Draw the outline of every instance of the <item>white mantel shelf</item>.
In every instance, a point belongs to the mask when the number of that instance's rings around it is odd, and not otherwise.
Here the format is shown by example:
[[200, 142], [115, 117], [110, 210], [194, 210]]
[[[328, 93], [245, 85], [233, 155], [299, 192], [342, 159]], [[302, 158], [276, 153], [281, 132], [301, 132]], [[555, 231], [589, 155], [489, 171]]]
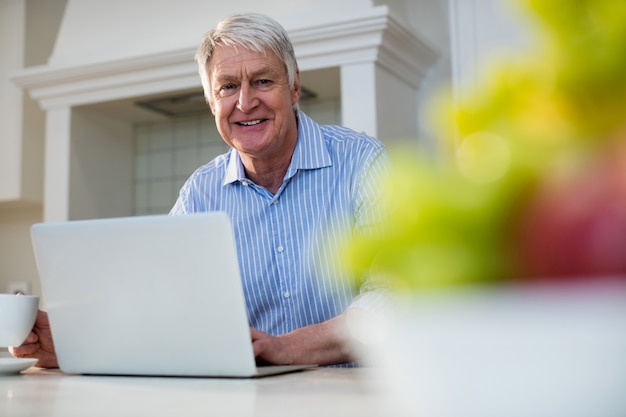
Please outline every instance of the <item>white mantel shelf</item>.
[[[48, 65], [26, 68], [13, 76], [12, 80], [21, 87], [29, 91], [30, 95], [39, 102], [43, 109], [70, 107], [199, 87], [200, 83], [194, 58], [195, 44], [185, 49], [111, 61], [69, 66], [52, 66]], [[416, 34], [403, 27], [386, 6], [378, 6], [349, 16], [341, 16], [320, 25], [292, 29], [290, 33], [301, 71], [371, 62], [375, 62], [412, 86], [417, 87], [427, 71], [434, 63], [437, 57], [435, 50]]]

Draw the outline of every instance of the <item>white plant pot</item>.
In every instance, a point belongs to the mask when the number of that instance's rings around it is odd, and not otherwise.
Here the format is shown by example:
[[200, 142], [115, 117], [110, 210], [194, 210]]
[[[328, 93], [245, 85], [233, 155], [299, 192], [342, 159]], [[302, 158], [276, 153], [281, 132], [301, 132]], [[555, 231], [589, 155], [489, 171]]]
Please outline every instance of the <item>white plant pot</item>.
[[383, 342], [366, 348], [365, 355], [380, 374], [380, 387], [384, 392], [382, 408], [389, 416], [454, 417], [626, 417], [626, 280], [621, 283], [586, 284], [516, 288], [478, 288], [462, 290], [429, 292], [399, 296], [395, 303], [394, 319], [386, 326], [387, 336]]

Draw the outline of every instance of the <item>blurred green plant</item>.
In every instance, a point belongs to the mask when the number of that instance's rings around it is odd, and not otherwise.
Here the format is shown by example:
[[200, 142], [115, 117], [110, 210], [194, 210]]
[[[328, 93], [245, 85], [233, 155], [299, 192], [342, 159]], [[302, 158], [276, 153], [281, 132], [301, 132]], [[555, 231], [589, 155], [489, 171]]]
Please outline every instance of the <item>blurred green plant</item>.
[[[505, 59], [483, 72], [481, 80], [473, 90], [461, 92], [454, 102], [435, 96], [433, 106], [444, 155], [440, 160], [405, 149], [390, 149], [393, 169], [383, 186], [389, 207], [380, 230], [367, 235], [355, 236], [347, 246], [345, 265], [358, 276], [369, 273], [384, 277], [395, 287], [401, 289], [427, 288], [516, 279], [527, 274], [542, 273], [541, 269], [532, 270], [532, 260], [524, 257], [529, 242], [521, 237], [535, 224], [524, 218], [536, 195], [549, 184], [583, 170], [603, 153], [612, 152], [614, 142], [623, 142], [626, 116], [626, 1], [602, 0], [517, 0], [521, 13], [528, 13], [541, 42], [532, 49]], [[535, 230], [540, 240], [542, 230]]]

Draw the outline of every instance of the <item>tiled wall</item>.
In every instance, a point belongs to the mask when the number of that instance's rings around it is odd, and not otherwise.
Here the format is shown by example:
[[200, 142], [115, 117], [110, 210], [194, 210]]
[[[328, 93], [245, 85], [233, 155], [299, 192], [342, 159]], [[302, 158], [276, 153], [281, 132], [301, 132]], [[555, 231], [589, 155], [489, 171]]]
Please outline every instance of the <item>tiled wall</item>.
[[135, 215], [167, 213], [172, 206], [183, 183], [195, 169], [215, 156], [226, 151], [228, 147], [222, 140], [217, 131], [212, 116], [208, 114], [181, 118], [159, 122], [136, 124], [135, 131]]
[[[167, 213], [175, 202], [180, 188], [193, 171], [219, 154], [226, 152], [228, 148], [217, 132], [212, 114], [208, 113], [200, 115], [190, 116], [163, 121], [137, 124], [135, 128], [135, 195], [134, 214], [139, 215]], [[301, 109], [321, 124], [340, 124], [340, 99], [328, 99], [301, 103]]]

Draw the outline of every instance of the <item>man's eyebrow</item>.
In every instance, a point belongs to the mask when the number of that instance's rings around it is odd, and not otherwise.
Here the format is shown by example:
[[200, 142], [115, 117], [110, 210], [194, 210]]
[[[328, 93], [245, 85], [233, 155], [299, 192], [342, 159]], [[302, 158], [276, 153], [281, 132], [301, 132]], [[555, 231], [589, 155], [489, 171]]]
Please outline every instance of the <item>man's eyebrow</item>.
[[239, 79], [239, 77], [226, 74], [219, 74], [217, 75], [219, 76], [215, 77], [215, 81], [219, 82], [221, 84], [226, 83], [237, 82]]
[[[255, 71], [249, 74], [249, 78], [253, 79], [269, 75], [274, 75], [276, 72], [275, 68], [268, 65], [258, 69]], [[221, 84], [226, 83], [236, 83], [242, 79], [238, 76], [227, 74], [219, 74], [219, 72], [214, 80]]]

